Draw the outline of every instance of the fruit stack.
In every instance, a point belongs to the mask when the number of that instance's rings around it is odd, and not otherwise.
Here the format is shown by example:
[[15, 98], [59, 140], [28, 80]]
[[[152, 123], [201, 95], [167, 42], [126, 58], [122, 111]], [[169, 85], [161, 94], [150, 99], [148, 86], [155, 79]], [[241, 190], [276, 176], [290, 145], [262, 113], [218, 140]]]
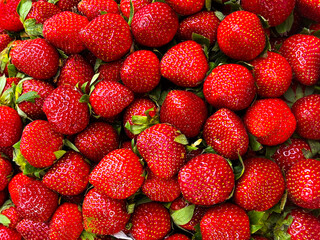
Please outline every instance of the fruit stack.
[[92, 240], [97, 239], [174, 240], [203, 240], [296, 239], [315, 240], [320, 238], [320, 132], [320, 2], [316, 0], [187, 0], [0, 0], [0, 7], [0, 206], [0, 240]]

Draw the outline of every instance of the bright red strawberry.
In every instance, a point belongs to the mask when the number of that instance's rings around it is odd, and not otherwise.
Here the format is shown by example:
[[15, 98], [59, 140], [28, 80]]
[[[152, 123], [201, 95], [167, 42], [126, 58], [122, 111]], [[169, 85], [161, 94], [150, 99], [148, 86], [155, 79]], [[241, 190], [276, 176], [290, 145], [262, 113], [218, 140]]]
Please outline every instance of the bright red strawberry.
[[143, 173], [143, 168], [139, 160], [139, 158], [133, 151], [126, 149], [118, 149], [111, 152], [105, 156], [93, 170], [90, 174], [89, 180], [92, 185], [98, 190], [106, 195], [115, 199], [124, 199], [134, 194], [141, 186], [144, 180]]
[[184, 134], [189, 138], [197, 136], [200, 132], [207, 118], [208, 112], [205, 102], [199, 97], [195, 94], [191, 92], [179, 90], [173, 90], [168, 93], [161, 107], [160, 114], [160, 121], [163, 123], [167, 123], [171, 124], [180, 130]]
[[101, 235], [113, 234], [118, 232], [124, 229], [130, 217], [126, 210], [126, 204], [124, 200], [113, 199], [99, 192], [93, 187], [86, 195], [83, 202], [83, 207], [82, 211], [83, 215], [83, 222], [85, 230], [89, 232], [95, 233]]
[[308, 18], [317, 22], [320, 22], [320, 2], [316, 0], [297, 0], [296, 3], [296, 7], [300, 14], [304, 17]]
[[117, 82], [121, 80], [121, 78], [120, 73], [123, 62], [123, 60], [120, 60], [112, 62], [102, 64], [99, 68], [98, 71], [99, 75], [99, 79], [100, 79], [103, 81], [113, 81]]
[[171, 228], [171, 221], [170, 216], [168, 210], [164, 206], [159, 203], [154, 202], [145, 203], [137, 206], [132, 216], [131, 223], [132, 221], [132, 227], [130, 230], [130, 232], [134, 238], [134, 239], [139, 240], [146, 240], [144, 239], [153, 240], [161, 240], [170, 232]]
[[18, 14], [16, 10], [20, 0], [7, 0], [5, 1], [1, 1], [0, 4], [0, 28], [9, 31], [13, 31], [17, 32], [23, 29], [23, 26], [21, 22]]
[[36, 21], [36, 23], [40, 23], [43, 24], [46, 20], [50, 18], [56, 14], [60, 13], [61, 11], [59, 7], [52, 3], [50, 3], [44, 0], [39, 0], [41, 1], [33, 2], [32, 1], [32, 6], [29, 12], [26, 17], [26, 19], [34, 18]]
[[257, 93], [262, 97], [266, 97], [273, 98], [282, 96], [288, 89], [291, 83], [292, 77], [292, 72], [291, 67], [285, 58], [279, 54], [274, 52], [268, 52], [266, 57], [257, 58], [250, 63], [254, 68], [253, 73], [257, 87]]
[[59, 64], [59, 55], [56, 49], [44, 39], [40, 38], [36, 38], [38, 39], [25, 40], [20, 44], [15, 47], [10, 51], [12, 65], [13, 63], [17, 69], [36, 79], [42, 80], [51, 78], [57, 73]]
[[21, 240], [21, 236], [16, 230], [6, 227], [1, 224], [0, 225], [0, 240]]
[[159, 47], [164, 45], [170, 42], [173, 38], [178, 30], [179, 24], [178, 18], [175, 12], [170, 8], [168, 4], [161, 2], [155, 2], [145, 6], [137, 12], [135, 14], [132, 21], [131, 27], [132, 33], [137, 43], [149, 47]]
[[209, 209], [201, 221], [200, 226], [201, 231], [203, 239], [214, 240], [227, 239], [250, 240], [250, 228], [249, 217], [243, 209], [236, 205], [229, 203], [225, 203]]
[[182, 16], [191, 15], [196, 13], [200, 11], [203, 7], [205, 3], [205, 0], [192, 0], [188, 1], [180, 0], [166, 0], [166, 3], [177, 13]]
[[125, 86], [117, 82], [109, 81], [103, 81], [98, 83], [93, 91], [90, 96], [90, 103], [93, 109], [96, 114], [106, 118], [115, 116], [121, 112], [133, 101], [134, 97], [133, 92]]
[[55, 152], [61, 149], [63, 144], [63, 135], [54, 131], [50, 126], [49, 122], [42, 120], [35, 120], [27, 125], [24, 129], [22, 135], [21, 139], [20, 148], [21, 153], [31, 165], [38, 168], [42, 168], [47, 167], [52, 165], [56, 159]]
[[220, 20], [218, 19], [213, 11], [207, 12], [209, 11], [203, 11], [186, 18], [180, 22], [180, 25], [177, 34], [178, 37], [183, 40], [191, 40], [192, 38], [192, 33], [196, 33], [201, 35], [209, 39], [211, 45], [216, 41], [217, 35], [217, 30], [219, 23], [220, 25]]
[[7, 34], [3, 33], [5, 34], [0, 34], [0, 52], [4, 50], [13, 39]]
[[141, 132], [137, 138], [137, 148], [139, 152], [144, 159], [147, 163], [151, 171], [157, 176], [161, 178], [170, 178], [177, 174], [179, 170], [185, 162], [186, 156], [186, 150], [184, 145], [175, 141], [176, 137], [181, 135], [177, 129], [170, 125], [166, 124], [157, 124]]
[[11, 146], [17, 142], [18, 142], [21, 136], [22, 130], [22, 123], [21, 119], [16, 110], [7, 106], [2, 105], [2, 107], [0, 104], [0, 146], [4, 147]]
[[63, 85], [56, 88], [45, 100], [43, 106], [43, 110], [46, 115], [48, 120], [50, 124], [54, 130], [60, 133], [69, 135], [77, 133], [85, 129], [89, 122], [89, 111], [87, 103], [80, 102], [82, 95], [78, 90], [73, 87], [69, 85]]
[[207, 59], [202, 49], [201, 45], [195, 42], [190, 40], [178, 44], [168, 50], [165, 54], [161, 60], [161, 75], [169, 80], [175, 84], [179, 86], [186, 87], [194, 87], [200, 84], [204, 79], [208, 70], [209, 70]]
[[10, 221], [10, 224], [6, 227], [12, 228], [10, 229], [15, 229], [17, 224], [22, 220], [17, 210], [16, 205], [15, 207], [12, 203], [10, 204], [4, 208], [4, 206], [2, 206], [2, 207], [1, 215], [3, 215], [7, 217]]
[[19, 192], [22, 187], [26, 184], [31, 182], [35, 180], [34, 179], [25, 175], [21, 172], [17, 174], [13, 176], [13, 177], [9, 183], [8, 188], [11, 199], [13, 203], [17, 206], [19, 198]]
[[264, 48], [266, 43], [266, 39], [264, 30], [262, 25], [257, 15], [253, 13], [245, 11], [237, 11], [228, 15], [223, 19], [218, 28], [217, 35], [217, 39], [220, 49], [228, 56], [234, 59], [239, 60], [248, 61], [252, 60], [258, 56], [262, 52]]
[[238, 153], [242, 156], [246, 153], [249, 145], [249, 139], [244, 125], [240, 118], [235, 113], [228, 109], [222, 108], [215, 113], [210, 117], [206, 121], [203, 131], [203, 136], [207, 144], [213, 148], [217, 153], [223, 156], [232, 160], [238, 159]]
[[132, 42], [132, 38], [129, 25], [123, 18], [121, 15], [117, 14], [108, 13], [97, 17], [93, 20], [85, 27], [80, 31], [80, 37], [86, 47], [97, 57], [106, 62], [118, 60], [128, 52], [131, 46]]
[[320, 78], [320, 39], [312, 35], [296, 34], [286, 39], [283, 43], [280, 49], [280, 54], [285, 57], [291, 66], [296, 80], [305, 85], [315, 85]]
[[248, 69], [241, 65], [237, 64], [225, 64], [214, 68], [210, 75], [206, 79], [203, 86], [203, 92], [206, 99], [213, 107], [220, 108], [224, 107], [234, 111], [241, 110], [247, 108], [251, 103], [255, 97], [256, 89], [254, 82], [254, 78]]
[[11, 162], [7, 159], [3, 157], [0, 154], [0, 191], [2, 191], [5, 189], [9, 182], [13, 173], [13, 170]]
[[301, 136], [308, 139], [320, 140], [320, 94], [313, 94], [308, 96], [301, 98], [294, 103], [292, 107], [292, 111], [297, 121], [297, 133]]
[[238, 205], [242, 207], [247, 210], [265, 211], [269, 209], [279, 202], [283, 194], [285, 189], [285, 185], [284, 178], [280, 169], [278, 165], [272, 161], [268, 159], [260, 157], [256, 157], [244, 160], [244, 165], [245, 169], [243, 174], [237, 182], [236, 185], [234, 195], [234, 202]]
[[117, 3], [113, 0], [81, 0], [78, 5], [78, 9], [81, 13], [87, 17], [89, 21], [90, 21], [99, 16], [103, 12], [117, 14], [119, 14], [119, 11]]
[[[135, 13], [144, 7], [152, 2], [152, 0], [131, 0], [134, 9], [134, 13]], [[122, 13], [125, 17], [129, 18], [130, 14], [130, 0], [121, 0], [120, 3], [120, 9]]]
[[82, 214], [79, 209], [78, 205], [71, 203], [64, 203], [58, 207], [52, 217], [50, 221], [49, 230], [49, 240], [77, 240], [83, 230], [82, 219]]
[[190, 238], [183, 234], [177, 233], [175, 234], [174, 234], [170, 236], [167, 238], [164, 239], [166, 240], [190, 240]]
[[24, 219], [18, 223], [16, 229], [21, 235], [24, 239], [29, 240], [49, 240], [49, 224], [47, 223], [41, 222], [37, 222], [32, 220], [26, 219]]

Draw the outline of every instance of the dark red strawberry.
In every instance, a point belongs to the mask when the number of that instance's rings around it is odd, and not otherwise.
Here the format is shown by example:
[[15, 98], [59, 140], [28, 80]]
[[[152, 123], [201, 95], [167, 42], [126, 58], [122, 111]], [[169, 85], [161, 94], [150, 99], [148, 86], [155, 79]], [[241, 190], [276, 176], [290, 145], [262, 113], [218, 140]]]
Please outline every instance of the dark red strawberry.
[[31, 182], [35, 180], [34, 179], [25, 175], [21, 172], [17, 174], [13, 176], [13, 177], [9, 183], [8, 188], [11, 199], [13, 203], [17, 206], [19, 198], [19, 192], [22, 187], [26, 184]]
[[7, 159], [3, 157], [0, 154], [0, 191], [2, 191], [5, 189], [9, 182], [12, 176], [13, 172], [13, 170], [11, 162]]
[[2, 191], [0, 191], [0, 205], [2, 206], [7, 199], [7, 195], [8, 195], [6, 190]]
[[13, 39], [7, 34], [3, 33], [5, 34], [0, 34], [0, 52], [4, 50]]
[[121, 143], [121, 148], [128, 149], [128, 150], [132, 150], [132, 146], [131, 141], [126, 141]]
[[119, 14], [119, 11], [117, 3], [113, 0], [81, 0], [78, 5], [78, 9], [81, 13], [87, 17], [89, 21], [90, 21], [99, 16], [103, 12], [117, 14]]
[[16, 206], [12, 204], [12, 201], [10, 205], [10, 203], [6, 206], [2, 206], [1, 216], [2, 215], [3, 215], [7, 217], [10, 221], [11, 222], [7, 225], [6, 226], [12, 229], [15, 229], [17, 224], [22, 220], [17, 210]]
[[187, 236], [183, 234], [177, 233], [172, 235], [167, 238], [164, 239], [166, 240], [189, 240], [191, 239]]
[[99, 75], [99, 79], [100, 79], [103, 81], [113, 81], [117, 82], [121, 80], [121, 78], [120, 73], [123, 62], [123, 60], [120, 60], [112, 62], [102, 64], [99, 68], [98, 71]]
[[311, 24], [309, 28], [312, 32], [311, 33], [313, 34], [318, 31], [320, 30], [320, 23], [314, 23], [312, 24]]
[[60, 0], [55, 4], [63, 11], [71, 11], [76, 9], [78, 4], [81, 0]]
[[36, 23], [40, 23], [42, 24], [48, 19], [57, 14], [61, 12], [60, 8], [55, 5], [55, 4], [47, 2], [48, 1], [42, 0], [40, 0], [36, 2], [32, 2], [32, 6], [29, 12], [26, 17], [26, 19], [34, 18], [36, 21]]
[[13, 31], [17, 32], [23, 29], [23, 26], [21, 22], [18, 14], [16, 10], [20, 0], [7, 0], [5, 1], [1, 1], [0, 4], [0, 28], [9, 31]]
[[297, 0], [296, 3], [296, 7], [300, 14], [304, 17], [308, 18], [317, 22], [320, 22], [320, 5], [319, 1], [315, 0]]
[[2, 105], [1, 107], [0, 105], [0, 146], [4, 147], [11, 146], [17, 142], [18, 142], [21, 136], [22, 130], [22, 123], [21, 119], [16, 110], [13, 109], [7, 106]]
[[[0, 155], [7, 157], [10, 159], [13, 159], [13, 147], [11, 146], [7, 146], [9, 147], [0, 147]], [[0, 205], [1, 207], [1, 203]]]
[[16, 230], [6, 227], [1, 224], [0, 225], [0, 240], [21, 240], [21, 236]]
[[[144, 7], [152, 2], [152, 0], [131, 0], [134, 11], [134, 13], [135, 13]], [[130, 14], [130, 0], [121, 0], [120, 3], [120, 9], [122, 13], [125, 17], [129, 18]]]
[[205, 3], [205, 0], [192, 0], [188, 1], [180, 0], [166, 0], [166, 2], [174, 11], [180, 15], [184, 16], [187, 15], [191, 15], [196, 13], [200, 11], [203, 7]]
[[47, 223], [41, 222], [37, 222], [32, 220], [26, 219], [24, 219], [18, 223], [16, 228], [23, 238], [27, 240], [49, 240], [49, 224]]

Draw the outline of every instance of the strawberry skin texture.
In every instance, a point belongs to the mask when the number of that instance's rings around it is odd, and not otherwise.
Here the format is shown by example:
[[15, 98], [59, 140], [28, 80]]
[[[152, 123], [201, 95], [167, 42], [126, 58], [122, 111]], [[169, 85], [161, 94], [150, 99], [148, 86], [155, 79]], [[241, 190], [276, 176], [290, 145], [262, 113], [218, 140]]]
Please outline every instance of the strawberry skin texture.
[[0, 52], [5, 49], [8, 45], [13, 39], [7, 34], [0, 34]]
[[170, 236], [167, 238], [164, 239], [166, 240], [190, 240], [190, 238], [183, 234], [175, 233], [177, 234], [174, 234]]
[[180, 0], [166, 0], [166, 3], [178, 14], [183, 16], [190, 15], [194, 14], [198, 12], [203, 8], [205, 1], [203, 0], [192, 0], [188, 1]]
[[222, 21], [219, 26], [217, 32], [217, 38], [218, 44], [222, 52], [223, 52], [228, 56], [234, 59], [239, 60], [248, 61], [252, 60], [258, 56], [262, 52], [264, 48], [266, 43], [266, 39], [263, 27], [262, 26], [258, 17], [253, 13], [245, 11], [236, 11], [226, 16]]
[[173, 140], [180, 135], [177, 129], [170, 125], [166, 124], [157, 124], [141, 132], [137, 138], [137, 148], [139, 152], [146, 162], [151, 171], [157, 176], [161, 178], [170, 178], [177, 174], [179, 170], [183, 165], [186, 159], [186, 151], [185, 146]]
[[238, 205], [249, 211], [251, 210], [260, 211], [265, 211], [269, 209], [279, 202], [283, 194], [285, 189], [285, 185], [284, 178], [278, 165], [272, 161], [268, 159], [260, 157], [246, 159], [244, 162], [245, 169], [244, 173], [241, 177], [236, 184], [234, 195], [234, 202]]
[[4, 226], [4, 225], [1, 224], [0, 227], [0, 240], [20, 240], [22, 239], [20, 234], [15, 230]]
[[250, 228], [249, 217], [243, 209], [236, 205], [229, 203], [224, 203], [219, 205], [215, 206], [208, 210], [204, 217], [202, 219], [200, 223], [200, 227], [203, 239], [210, 240], [218, 240], [222, 239], [229, 240], [237, 239], [242, 240], [250, 240]]
[[251, 103], [255, 97], [256, 89], [254, 82], [254, 78], [248, 69], [238, 64], [224, 64], [226, 65], [221, 65], [215, 68], [206, 79], [203, 86], [203, 92], [205, 97], [209, 104], [216, 108], [227, 108], [231, 110], [236, 111], [244, 109], [248, 107]]
[[89, 180], [94, 187], [101, 192], [114, 199], [124, 199], [134, 194], [141, 186], [144, 180], [143, 173], [143, 168], [139, 160], [139, 158], [133, 151], [126, 149], [116, 149], [105, 156], [93, 170], [90, 175]]
[[[125, 17], [129, 18], [130, 16], [130, 0], [121, 0], [120, 3], [120, 8], [121, 12]], [[135, 13], [144, 7], [152, 2], [152, 0], [131, 0], [134, 9], [134, 13]]]
[[317, 22], [320, 22], [320, 2], [316, 0], [297, 0], [296, 3], [297, 9], [301, 15], [309, 19], [313, 20]]
[[80, 31], [80, 35], [81, 39], [86, 47], [97, 57], [106, 62], [118, 60], [128, 52], [131, 46], [132, 42], [132, 38], [129, 25], [119, 14], [108, 13], [97, 17], [93, 20], [85, 27]]
[[155, 2], [147, 5], [134, 14], [131, 26], [132, 33], [134, 37], [136, 42], [144, 46], [151, 47], [159, 47], [164, 45], [170, 42], [174, 37], [178, 29], [179, 25], [178, 17], [174, 11], [170, 8], [168, 4], [161, 2]]
[[3, 191], [5, 189], [9, 182], [11, 178], [11, 176], [10, 176], [13, 172], [13, 170], [11, 162], [7, 159], [1, 156], [1, 153], [0, 155], [0, 191]]
[[296, 34], [286, 39], [283, 43], [279, 51], [281, 55], [285, 57], [291, 66], [296, 80], [305, 85], [310, 86], [316, 84], [320, 77], [320, 39], [312, 35]]
[[12, 202], [17, 206], [19, 198], [19, 192], [21, 188], [22, 187], [26, 184], [32, 182], [34, 179], [25, 175], [21, 172], [13, 176], [13, 177], [9, 183], [8, 188], [8, 189]]
[[102, 14], [101, 11], [103, 11], [107, 13], [119, 14], [118, 6], [116, 2], [113, 0], [81, 0], [78, 5], [78, 9], [81, 13], [87, 17], [89, 21], [90, 21]]
[[202, 46], [194, 41], [190, 41], [192, 40], [180, 43], [169, 49], [163, 57], [161, 61], [161, 75], [169, 80], [175, 84], [179, 86], [186, 87], [194, 87], [200, 84], [203, 80], [209, 68], [208, 64], [207, 59], [202, 49]]
[[6, 1], [1, 1], [0, 4], [0, 28], [9, 31], [13, 31], [17, 32], [23, 29], [24, 28], [21, 22], [18, 14], [16, 10], [20, 0], [8, 0]]
[[21, 119], [16, 110], [7, 106], [2, 105], [1, 107], [0, 105], [0, 146], [2, 147], [6, 147], [11, 146], [17, 142], [19, 141], [22, 131], [22, 123]]
[[71, 11], [76, 8], [78, 4], [81, 0], [60, 0], [56, 3], [56, 7], [57, 5], [61, 10], [62, 11]]
[[203, 132], [203, 136], [207, 144], [211, 146], [218, 154], [223, 156], [232, 160], [238, 159], [238, 154], [243, 155], [246, 153], [249, 145], [249, 139], [244, 125], [240, 118], [235, 113], [228, 109], [223, 108], [219, 110], [206, 120]]
[[99, 75], [99, 79], [100, 79], [103, 81], [113, 81], [117, 82], [121, 80], [121, 76], [120, 74], [123, 62], [123, 60], [120, 60], [112, 62], [102, 64], [99, 68], [98, 71]]
[[41, 240], [49, 240], [49, 224], [45, 222], [36, 222], [28, 219], [24, 219], [18, 223], [16, 228], [17, 230], [21, 235], [24, 239]]
[[32, 6], [27, 16], [26, 15], [26, 19], [29, 19], [34, 18], [36, 21], [36, 23], [40, 23], [43, 24], [46, 20], [50, 18], [56, 14], [60, 13], [61, 11], [55, 4], [51, 3], [48, 2], [44, 0], [41, 0], [37, 2], [32, 2]]

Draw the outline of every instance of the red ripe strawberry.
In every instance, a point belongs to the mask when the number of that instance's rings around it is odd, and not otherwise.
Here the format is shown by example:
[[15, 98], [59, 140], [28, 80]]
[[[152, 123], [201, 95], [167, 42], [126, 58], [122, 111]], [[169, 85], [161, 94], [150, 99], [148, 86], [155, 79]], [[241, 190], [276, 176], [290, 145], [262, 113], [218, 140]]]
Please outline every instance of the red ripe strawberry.
[[5, 34], [0, 34], [0, 52], [4, 50], [13, 39], [7, 34], [3, 33]]
[[180, 25], [177, 34], [178, 37], [183, 40], [191, 40], [192, 38], [192, 33], [196, 33], [201, 35], [209, 39], [211, 45], [216, 41], [218, 24], [219, 25], [220, 24], [220, 20], [218, 19], [213, 11], [207, 12], [209, 11], [203, 11], [186, 18], [180, 22]]
[[83, 202], [83, 221], [84, 227], [86, 231], [102, 235], [113, 234], [118, 232], [124, 229], [130, 217], [126, 210], [126, 205], [124, 200], [113, 199], [99, 192], [94, 188], [89, 191], [86, 195]]
[[236, 184], [234, 195], [234, 202], [238, 205], [249, 211], [250, 210], [261, 211], [265, 211], [269, 209], [279, 202], [283, 194], [285, 189], [285, 185], [284, 178], [278, 165], [269, 159], [258, 157], [246, 159], [244, 162], [245, 169], [243, 174]]
[[17, 210], [22, 218], [26, 218], [38, 222], [44, 222], [49, 220], [52, 215], [55, 211], [58, 205], [58, 195], [54, 192], [49, 189], [40, 181], [33, 181], [26, 184], [20, 188], [19, 194], [19, 198], [17, 206]]
[[206, 99], [213, 107], [220, 108], [224, 107], [234, 111], [241, 110], [247, 108], [251, 103], [255, 97], [256, 89], [254, 82], [254, 78], [248, 69], [241, 65], [237, 64], [225, 64], [214, 68], [210, 75], [206, 79], [204, 83], [203, 90], [204, 95]]
[[262, 25], [258, 17], [253, 13], [245, 11], [237, 11], [228, 15], [223, 19], [218, 28], [217, 35], [217, 39], [220, 49], [228, 56], [234, 59], [239, 60], [248, 61], [252, 60], [258, 56], [262, 52], [264, 48], [266, 43], [266, 39], [264, 30]]
[[286, 39], [283, 43], [280, 49], [280, 54], [285, 57], [291, 66], [296, 80], [305, 85], [315, 85], [320, 78], [320, 39], [312, 35], [296, 34]]
[[58, 207], [52, 217], [50, 221], [49, 230], [49, 240], [77, 240], [83, 230], [82, 219], [82, 214], [79, 209], [78, 205], [71, 203], [64, 203]]
[[11, 57], [11, 61], [19, 71], [21, 71], [34, 78], [40, 80], [49, 79], [54, 76], [57, 72], [59, 64], [59, 55], [56, 49], [44, 39], [38, 38], [37, 39], [25, 40], [20, 44], [13, 48], [10, 52]]
[[171, 221], [169, 213], [167, 209], [162, 205], [158, 203], [154, 202], [145, 203], [137, 206], [132, 216], [131, 223], [132, 221], [132, 227], [130, 231], [135, 240], [144, 240], [146, 239], [151, 240], [159, 240], [164, 238], [168, 234], [171, 229]]
[[189, 138], [197, 136], [202, 128], [205, 121], [206, 121], [208, 113], [206, 105], [204, 101], [199, 97], [195, 94], [191, 92], [179, 90], [174, 90], [169, 92], [164, 101], [161, 107], [160, 116], [160, 121], [163, 123], [167, 123], [171, 124], [180, 130], [184, 134]]
[[167, 238], [164, 239], [166, 240], [190, 240], [190, 238], [183, 234], [177, 233], [175, 234], [174, 234], [170, 236]]
[[56, 88], [45, 100], [43, 105], [43, 109], [52, 128], [56, 131], [63, 134], [69, 134], [69, 135], [77, 133], [85, 129], [89, 122], [89, 111], [87, 103], [79, 102], [82, 95], [78, 90], [73, 87], [69, 85], [64, 85]]
[[49, 227], [48, 223], [41, 222], [37, 222], [32, 220], [26, 219], [24, 219], [18, 223], [16, 228], [23, 238], [27, 240], [49, 240]]
[[42, 168], [46, 167], [51, 166], [56, 159], [54, 153], [62, 148], [63, 142], [63, 135], [52, 130], [49, 122], [42, 120], [35, 120], [27, 125], [24, 129], [22, 135], [21, 139], [20, 148], [21, 153], [31, 165], [38, 168]]
[[116, 131], [112, 126], [107, 123], [101, 122], [94, 122], [89, 124], [87, 128], [83, 131], [78, 134], [75, 138], [74, 143], [81, 153], [90, 160], [95, 162], [99, 162], [102, 158], [110, 152], [118, 148], [119, 146], [119, 139], [118, 135]]
[[126, 141], [121, 143], [121, 148], [125, 149], [132, 150], [132, 148], [131, 141]]
[[103, 81], [98, 83], [92, 93], [91, 93], [89, 101], [93, 109], [96, 114], [106, 118], [115, 116], [120, 113], [133, 101], [134, 97], [133, 92], [125, 86], [117, 82]]
[[34, 99], [34, 102], [30, 101], [24, 101], [18, 104], [19, 108], [29, 117], [32, 119], [45, 119], [45, 115], [42, 109], [45, 98], [49, 96], [55, 88], [49, 83], [44, 81], [32, 79], [31, 80], [23, 81], [22, 86], [22, 92], [21, 96], [27, 93], [32, 91], [36, 92], [39, 97]]
[[121, 80], [121, 78], [120, 73], [123, 62], [122, 60], [118, 60], [118, 61], [111, 62], [102, 64], [99, 68], [98, 71], [99, 75], [99, 79], [100, 79], [103, 81], [113, 81], [117, 82]]
[[295, 130], [296, 126], [296, 122], [295, 118], [287, 104], [283, 100], [275, 98], [267, 99], [258, 100], [250, 107], [248, 109], [244, 117], [244, 122], [248, 132], [255, 136], [260, 143], [266, 145], [270, 146], [274, 146], [285, 142], [292, 135]]
[[320, 163], [318, 160], [310, 159], [306, 159], [298, 162], [291, 167], [286, 174], [286, 180], [288, 195], [292, 202], [297, 205], [301, 207], [311, 209], [315, 209], [320, 208], [320, 178], [319, 174], [320, 168]]
[[7, 0], [5, 1], [1, 1], [0, 4], [0, 28], [9, 31], [13, 31], [17, 32], [23, 29], [23, 26], [21, 22], [18, 14], [16, 10], [20, 0]]
[[161, 76], [160, 73], [160, 62], [156, 54], [151, 51], [147, 50], [141, 50], [132, 53], [127, 57], [123, 63], [121, 70], [121, 79], [125, 85], [135, 93], [146, 93], [150, 91], [156, 87], [160, 81]]
[[89, 21], [90, 21], [99, 16], [99, 14], [100, 16], [102, 11], [108, 13], [119, 14], [119, 11], [117, 3], [113, 0], [81, 0], [78, 5], [78, 9], [81, 13], [87, 17]]
[[203, 8], [205, 1], [206, 0], [192, 0], [188, 1], [180, 0], [166, 0], [166, 2], [174, 11], [180, 15], [184, 16], [186, 15], [190, 15], [194, 14], [198, 12]]
[[12, 228], [10, 229], [15, 229], [17, 224], [22, 220], [17, 210], [16, 206], [15, 206], [12, 204], [11, 203], [8, 207], [1, 211], [1, 215], [3, 215], [7, 217], [10, 221], [10, 224], [6, 227]]
[[21, 240], [21, 236], [16, 230], [6, 227], [1, 224], [0, 225], [0, 240]]
[[320, 22], [320, 2], [316, 0], [297, 0], [296, 3], [297, 9], [302, 16], [308, 18], [317, 22]]
[[[144, 7], [152, 2], [152, 0], [131, 0], [134, 9], [134, 13], [135, 13]], [[130, 0], [121, 0], [120, 3], [120, 9], [122, 13], [125, 17], [129, 18], [130, 14]]]
[[137, 138], [137, 148], [139, 152], [144, 159], [147, 163], [151, 171], [157, 176], [161, 178], [170, 178], [177, 174], [179, 170], [183, 165], [185, 161], [186, 157], [186, 149], [182, 144], [175, 141], [175, 138], [181, 135], [176, 128], [170, 125], [166, 124], [157, 124], [141, 132]]
[[320, 94], [313, 94], [308, 96], [301, 98], [294, 103], [292, 107], [292, 111], [297, 121], [297, 133], [301, 136], [308, 139], [320, 140]]
[[137, 43], [149, 47], [159, 47], [164, 45], [170, 42], [173, 38], [178, 30], [179, 24], [178, 18], [175, 12], [170, 8], [168, 4], [161, 2], [155, 2], [145, 6], [137, 12], [135, 14], [132, 21], [131, 27], [132, 33]]
[[48, 188], [57, 192], [63, 195], [77, 195], [83, 192], [86, 188], [89, 182], [90, 166], [82, 155], [78, 153], [73, 151], [69, 151], [50, 168], [43, 177], [42, 181]]
[[291, 83], [292, 76], [292, 72], [291, 67], [285, 58], [279, 54], [274, 52], [268, 52], [266, 57], [257, 58], [250, 63], [254, 68], [253, 73], [257, 87], [257, 93], [262, 97], [268, 97], [273, 98], [282, 96], [288, 89]]
[[93, 20], [85, 27], [80, 31], [80, 35], [81, 39], [86, 47], [97, 57], [104, 61], [108, 62], [118, 60], [128, 52], [131, 46], [132, 42], [132, 38], [129, 25], [119, 14], [108, 13], [97, 17]]
[[19, 198], [19, 192], [22, 187], [26, 184], [31, 182], [35, 180], [34, 179], [25, 175], [21, 172], [17, 174], [13, 176], [13, 177], [9, 183], [8, 188], [11, 199], [13, 203], [17, 206]]
[[134, 194], [141, 186], [144, 180], [143, 173], [143, 168], [139, 160], [139, 158], [133, 151], [126, 149], [118, 149], [111, 152], [105, 156], [93, 170], [90, 174], [89, 180], [92, 185], [98, 190], [106, 195], [115, 199], [124, 199]]
[[217, 153], [223, 156], [232, 160], [238, 159], [238, 154], [243, 155], [246, 153], [249, 145], [249, 139], [244, 125], [240, 118], [235, 113], [228, 109], [222, 108], [215, 113], [210, 117], [206, 121], [203, 132], [203, 136], [207, 144], [213, 148]]
[[200, 226], [201, 231], [203, 239], [214, 240], [229, 239], [250, 240], [250, 228], [249, 217], [243, 209], [236, 205], [229, 203], [225, 203], [209, 209], [201, 221]]
[[34, 18], [36, 21], [36, 23], [40, 23], [43, 24], [46, 20], [50, 18], [56, 14], [60, 13], [61, 11], [59, 7], [52, 3], [50, 3], [44, 0], [39, 0], [41, 1], [33, 2], [32, 1], [32, 6], [29, 12], [26, 17], [26, 19]]
[[208, 70], [209, 70], [207, 59], [202, 49], [201, 45], [191, 40], [180, 43], [169, 49], [163, 57], [161, 61], [161, 75], [169, 80], [175, 84], [179, 86], [186, 87], [194, 87], [200, 84], [204, 79]]
[[263, 1], [255, 0], [242, 0], [241, 3], [242, 8], [247, 11], [263, 16], [268, 22], [271, 27], [279, 25], [287, 19], [293, 10], [295, 5], [295, 0], [286, 0], [288, 1], [276, 0]]
[[16, 110], [13, 109], [7, 106], [2, 105], [1, 107], [0, 105], [0, 146], [4, 147], [11, 146], [17, 142], [19, 141], [22, 131], [22, 123], [21, 119]]
[[0, 191], [2, 191], [5, 189], [9, 182], [13, 173], [13, 169], [10, 161], [7, 159], [1, 156], [1, 153], [0, 156]]

